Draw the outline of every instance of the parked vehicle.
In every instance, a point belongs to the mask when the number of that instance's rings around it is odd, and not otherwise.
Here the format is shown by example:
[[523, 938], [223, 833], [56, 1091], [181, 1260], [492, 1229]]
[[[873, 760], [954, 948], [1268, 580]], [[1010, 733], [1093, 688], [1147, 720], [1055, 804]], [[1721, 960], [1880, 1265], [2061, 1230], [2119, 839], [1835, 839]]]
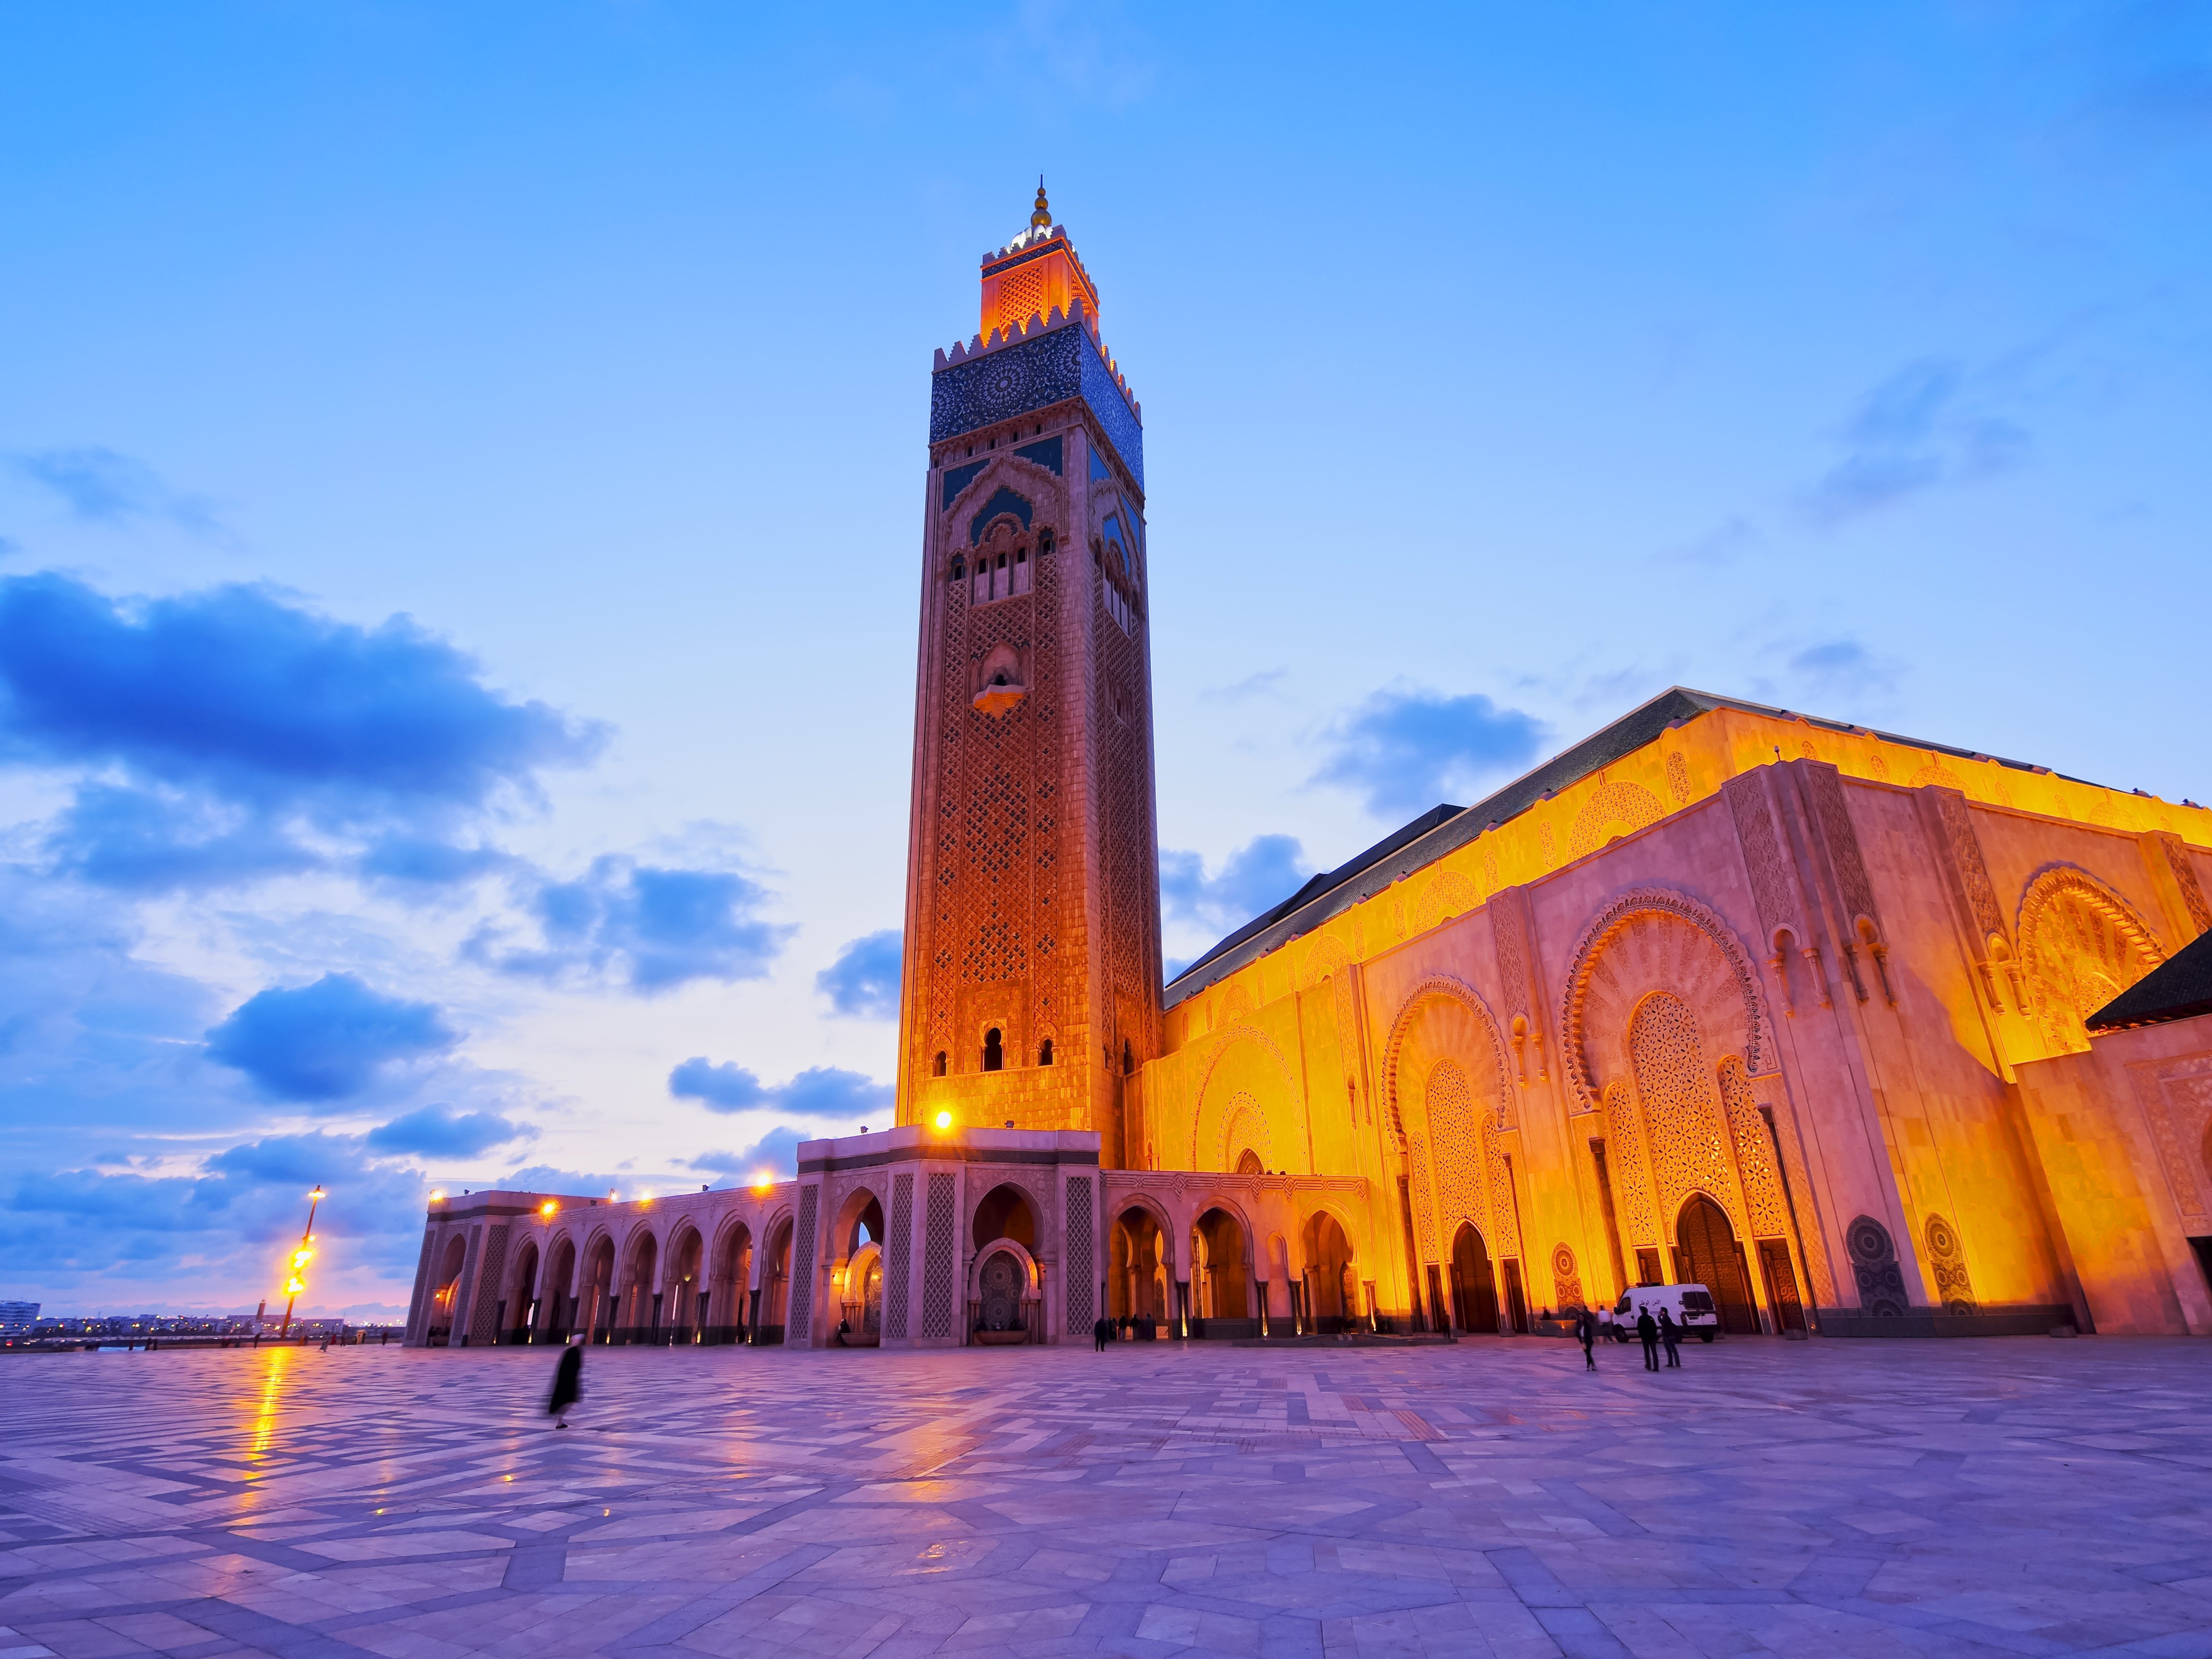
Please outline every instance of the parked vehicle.
[[1686, 1334], [1695, 1334], [1702, 1342], [1711, 1343], [1719, 1330], [1717, 1308], [1707, 1288], [1699, 1283], [1636, 1286], [1624, 1293], [1603, 1322], [1615, 1341], [1624, 1343], [1637, 1340], [1636, 1324], [1640, 1313], [1648, 1310], [1656, 1321], [1663, 1307]]

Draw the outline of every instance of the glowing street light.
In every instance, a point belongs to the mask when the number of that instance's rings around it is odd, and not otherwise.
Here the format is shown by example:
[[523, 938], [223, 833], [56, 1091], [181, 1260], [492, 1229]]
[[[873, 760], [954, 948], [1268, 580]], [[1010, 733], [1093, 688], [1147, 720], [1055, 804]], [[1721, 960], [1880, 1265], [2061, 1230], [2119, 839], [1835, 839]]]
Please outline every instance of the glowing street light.
[[549, 1199], [540, 1206], [541, 1216], [549, 1220], [557, 1212], [558, 1206], [556, 1201]]
[[280, 1331], [280, 1340], [288, 1334], [294, 1306], [299, 1293], [306, 1288], [303, 1274], [307, 1266], [314, 1255], [313, 1226], [315, 1213], [325, 1192], [319, 1184], [310, 1194], [311, 1206], [300, 1245], [292, 1256], [290, 1274], [285, 1286], [288, 1297], [287, 1309]]

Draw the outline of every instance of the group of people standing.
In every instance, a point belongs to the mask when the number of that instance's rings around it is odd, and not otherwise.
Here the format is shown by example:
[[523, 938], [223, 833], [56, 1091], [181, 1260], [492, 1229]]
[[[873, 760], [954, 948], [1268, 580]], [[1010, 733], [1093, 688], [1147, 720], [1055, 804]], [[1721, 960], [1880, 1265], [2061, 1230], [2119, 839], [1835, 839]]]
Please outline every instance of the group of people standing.
[[[1655, 1318], [1649, 1308], [1639, 1306], [1636, 1331], [1644, 1348], [1644, 1369], [1654, 1371], [1660, 1370], [1659, 1351], [1663, 1345], [1667, 1368], [1680, 1368], [1678, 1346], [1684, 1330], [1672, 1317], [1670, 1310], [1662, 1306]], [[1585, 1306], [1577, 1316], [1577, 1335], [1584, 1352], [1586, 1370], [1595, 1371], [1594, 1346], [1601, 1328], [1596, 1313]]]

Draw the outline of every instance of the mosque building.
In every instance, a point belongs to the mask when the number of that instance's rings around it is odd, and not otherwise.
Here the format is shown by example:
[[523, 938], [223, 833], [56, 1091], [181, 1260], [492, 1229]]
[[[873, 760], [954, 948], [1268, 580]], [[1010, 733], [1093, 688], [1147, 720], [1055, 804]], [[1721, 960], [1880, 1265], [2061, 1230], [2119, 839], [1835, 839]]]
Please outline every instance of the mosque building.
[[800, 1146], [795, 1181], [634, 1200], [498, 1191], [432, 1200], [407, 1331], [418, 1346], [565, 1340], [927, 1346], [1084, 1341], [1101, 1316], [1177, 1335], [1273, 1339], [1361, 1332], [1526, 1334], [1644, 1284], [1702, 1284], [1729, 1334], [1850, 1336], [2083, 1332], [2212, 1334], [2212, 813], [1980, 753], [1678, 687], [1471, 806], [1441, 805], [1257, 917], [1162, 987], [1142, 410], [1101, 333], [1099, 291], [1039, 191], [1030, 226], [981, 262], [980, 329], [933, 370], [896, 1127]]

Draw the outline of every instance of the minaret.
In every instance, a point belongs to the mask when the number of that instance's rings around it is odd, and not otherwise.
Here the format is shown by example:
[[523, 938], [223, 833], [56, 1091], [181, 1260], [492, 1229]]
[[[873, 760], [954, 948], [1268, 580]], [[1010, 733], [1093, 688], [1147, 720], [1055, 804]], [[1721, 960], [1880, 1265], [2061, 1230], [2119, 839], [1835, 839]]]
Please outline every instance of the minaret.
[[900, 1122], [934, 1122], [1097, 1131], [1108, 1164], [1123, 1162], [1123, 1077], [1158, 1051], [1161, 973], [1140, 410], [1099, 337], [1097, 292], [1062, 228], [1053, 224], [1042, 179], [1028, 228], [981, 261], [981, 327], [974, 340], [936, 356], [925, 518], [898, 1103]]

